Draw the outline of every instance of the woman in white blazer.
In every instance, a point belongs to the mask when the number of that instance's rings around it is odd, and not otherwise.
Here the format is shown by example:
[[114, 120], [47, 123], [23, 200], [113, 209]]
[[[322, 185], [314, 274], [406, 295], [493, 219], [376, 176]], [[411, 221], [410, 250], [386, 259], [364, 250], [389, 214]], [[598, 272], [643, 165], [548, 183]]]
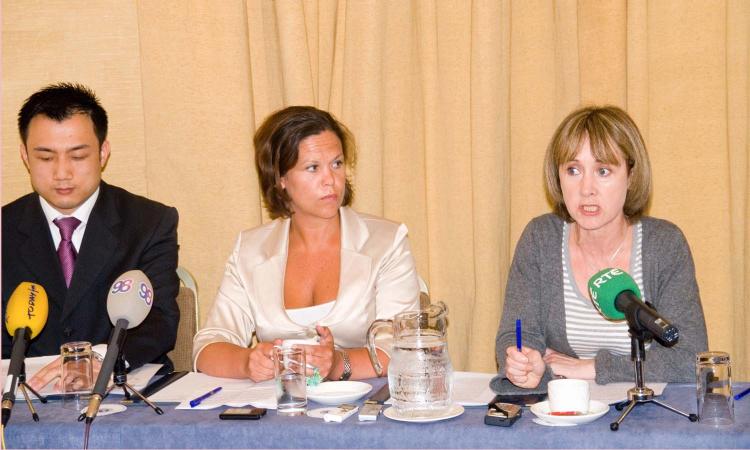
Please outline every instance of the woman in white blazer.
[[[365, 347], [367, 330], [372, 321], [419, 308], [419, 283], [405, 225], [358, 213], [348, 207], [352, 200], [352, 189], [346, 172], [355, 162], [354, 144], [349, 131], [328, 113], [312, 107], [295, 106], [278, 111], [267, 118], [254, 137], [256, 167], [265, 205], [274, 221], [241, 233], [227, 264], [223, 281], [205, 326], [194, 338], [194, 360], [197, 370], [219, 377], [245, 378], [260, 381], [273, 378], [272, 348], [285, 340], [318, 336], [319, 345], [305, 345], [307, 362], [318, 368], [322, 377], [334, 380], [358, 379], [376, 376]], [[388, 354], [379, 347], [378, 358], [387, 365]], [[259, 342], [251, 348], [254, 334]]]

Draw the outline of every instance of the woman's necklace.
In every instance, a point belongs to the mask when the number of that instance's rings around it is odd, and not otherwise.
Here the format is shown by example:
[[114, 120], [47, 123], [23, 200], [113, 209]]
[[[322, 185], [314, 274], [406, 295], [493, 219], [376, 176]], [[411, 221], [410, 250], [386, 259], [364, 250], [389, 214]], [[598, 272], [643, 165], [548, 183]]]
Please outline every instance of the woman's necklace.
[[[580, 244], [580, 229], [576, 225], [576, 231], [578, 235], [579, 240], [577, 244], [581, 252], [582, 259], [592, 274], [596, 273], [602, 269], [597, 269], [594, 264], [591, 263], [587, 257], [586, 253], [583, 248]], [[626, 229], [622, 239], [619, 245], [607, 259], [607, 263], [606, 266], [611, 267], [613, 262], [620, 253], [627, 239], [628, 235], [628, 226]]]

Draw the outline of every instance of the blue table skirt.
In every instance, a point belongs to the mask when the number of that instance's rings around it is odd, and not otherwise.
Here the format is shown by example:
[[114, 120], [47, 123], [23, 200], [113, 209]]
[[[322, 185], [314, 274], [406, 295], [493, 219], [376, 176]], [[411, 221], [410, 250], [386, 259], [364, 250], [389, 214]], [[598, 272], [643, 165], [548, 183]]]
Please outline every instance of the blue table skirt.
[[[158, 416], [148, 407], [141, 405], [129, 406], [126, 412], [96, 418], [92, 426], [89, 448], [750, 448], [750, 395], [735, 403], [735, 424], [729, 427], [715, 428], [699, 423], [695, 423], [653, 404], [640, 404], [625, 420], [617, 432], [610, 431], [609, 424], [620, 415], [613, 406], [603, 418], [589, 424], [572, 427], [545, 427], [532, 422], [533, 414], [525, 408], [522, 418], [509, 428], [488, 426], [483, 423], [486, 407], [467, 408], [464, 414], [455, 418], [435, 423], [401, 423], [381, 416], [376, 422], [359, 422], [355, 416], [340, 424], [304, 417], [282, 417], [271, 411], [260, 421], [222, 421], [217, 417], [222, 408], [205, 411], [174, 410], [174, 404], [161, 405], [166, 414]], [[60, 403], [36, 404], [41, 420], [38, 424], [33, 422], [25, 404], [17, 402], [5, 434], [7, 448], [83, 448], [84, 425], [77, 421], [75, 412], [63, 409]], [[676, 408], [692, 413], [696, 412], [696, 394], [694, 385], [668, 385], [661, 399]], [[377, 389], [385, 379], [367, 380]], [[736, 383], [735, 392], [748, 387], [748, 383]], [[322, 406], [311, 402], [310, 409]]]

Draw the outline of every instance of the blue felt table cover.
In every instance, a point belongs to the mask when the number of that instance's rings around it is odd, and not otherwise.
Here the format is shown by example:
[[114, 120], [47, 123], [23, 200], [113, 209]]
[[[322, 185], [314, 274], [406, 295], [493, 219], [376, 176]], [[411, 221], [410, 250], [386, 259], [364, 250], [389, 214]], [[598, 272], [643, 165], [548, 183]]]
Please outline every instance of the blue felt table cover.
[[[608, 414], [593, 423], [572, 427], [545, 427], [532, 422], [533, 414], [525, 408], [522, 418], [509, 428], [484, 425], [485, 407], [467, 408], [464, 414], [455, 418], [435, 423], [401, 423], [382, 416], [375, 422], [358, 422], [356, 415], [341, 424], [305, 417], [282, 417], [271, 411], [260, 421], [222, 421], [217, 417], [222, 408], [205, 411], [174, 410], [174, 404], [161, 405], [166, 414], [159, 416], [142, 404], [129, 406], [126, 412], [96, 418], [92, 426], [89, 448], [750, 448], [750, 395], [735, 403], [735, 422], [733, 426], [717, 428], [695, 423], [653, 404], [639, 405], [625, 420], [617, 432], [610, 431], [609, 424], [620, 415], [613, 406]], [[5, 433], [6, 448], [83, 448], [84, 425], [76, 421], [77, 413], [63, 408], [59, 402], [44, 404], [35, 403], [41, 419], [38, 423], [33, 422], [24, 402], [17, 402]], [[692, 413], [696, 412], [696, 390], [694, 385], [668, 385], [661, 399], [676, 408]], [[748, 387], [748, 383], [735, 383], [736, 393]], [[376, 389], [384, 383], [384, 379], [369, 380]], [[311, 402], [309, 408], [322, 406]]]

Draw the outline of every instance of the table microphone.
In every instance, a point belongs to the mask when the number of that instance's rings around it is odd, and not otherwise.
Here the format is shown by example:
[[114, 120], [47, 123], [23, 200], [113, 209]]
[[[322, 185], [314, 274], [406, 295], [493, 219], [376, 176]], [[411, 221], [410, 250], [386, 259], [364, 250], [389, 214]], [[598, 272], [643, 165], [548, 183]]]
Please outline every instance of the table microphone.
[[91, 423], [98, 413], [99, 407], [106, 393], [107, 387], [126, 337], [127, 330], [135, 327], [141, 324], [151, 310], [154, 298], [152, 285], [146, 275], [141, 270], [131, 270], [118, 277], [112, 285], [107, 298], [107, 310], [111, 321], [115, 326], [110, 339], [108, 347], [99, 372], [85, 416], [86, 424]]
[[21, 282], [10, 296], [6, 309], [5, 326], [8, 332], [13, 338], [11, 357], [2, 399], [2, 427], [8, 423], [15, 400], [18, 382], [24, 363], [25, 355], [28, 347], [29, 341], [37, 336], [45, 326], [48, 315], [48, 300], [46, 292], [41, 285], [29, 282]]
[[640, 331], [648, 331], [664, 344], [669, 345], [676, 343], [679, 337], [678, 329], [661, 316], [657, 311], [642, 301], [640, 290], [632, 277], [622, 270], [615, 268], [607, 268], [592, 276], [588, 283], [589, 291], [592, 301], [601, 314], [607, 319], [616, 320], [627, 319], [629, 326], [633, 329]]

